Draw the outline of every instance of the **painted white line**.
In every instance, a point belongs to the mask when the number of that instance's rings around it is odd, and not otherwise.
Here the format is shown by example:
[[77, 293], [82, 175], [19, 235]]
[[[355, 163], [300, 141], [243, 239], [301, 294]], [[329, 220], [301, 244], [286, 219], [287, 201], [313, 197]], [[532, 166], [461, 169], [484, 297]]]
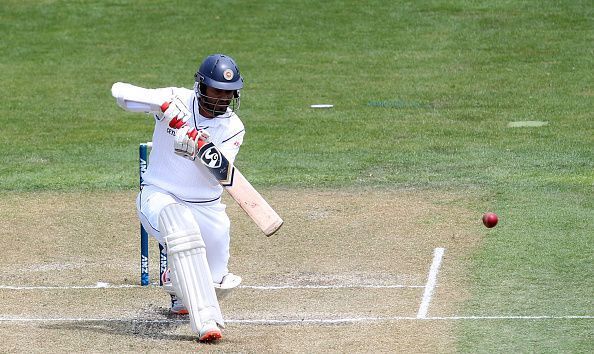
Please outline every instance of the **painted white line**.
[[557, 320], [580, 319], [594, 319], [594, 316], [455, 316], [445, 317], [441, 316], [433, 317], [426, 317], [422, 318], [406, 316], [396, 316], [392, 317], [362, 317], [348, 318], [326, 319], [328, 318], [318, 319], [313, 318], [307, 319], [235, 319], [225, 320], [225, 322], [243, 324], [261, 324], [265, 325], [278, 324], [344, 324], [353, 323], [376, 322], [418, 321], [449, 321], [472, 320]]
[[83, 289], [104, 289], [108, 288], [111, 289], [134, 288], [140, 288], [140, 285], [128, 285], [124, 284], [114, 285], [106, 283], [99, 283], [95, 285], [68, 286], [20, 286], [4, 285], [0, 285], [0, 289], [11, 290], [60, 290]]
[[[381, 322], [414, 321], [458, 321], [469, 320], [473, 321], [480, 320], [580, 320], [593, 320], [594, 316], [585, 315], [551, 316], [541, 315], [543, 316], [446, 316], [426, 317], [422, 318], [406, 316], [382, 317], [364, 317], [342, 318], [330, 319], [326, 318], [262, 319], [225, 319], [226, 323], [265, 325], [317, 324], [319, 325], [328, 324], [339, 324]], [[167, 319], [163, 318], [159, 319], [119, 318], [82, 318], [78, 317], [72, 318], [36, 318], [0, 316], [0, 322], [27, 323], [74, 322], [120, 322], [143, 323], [188, 323], [189, 319]]]
[[247, 285], [243, 286], [239, 286], [238, 288], [250, 289], [261, 290], [272, 290], [295, 289], [347, 289], [357, 288], [372, 289], [383, 289], [406, 288], [424, 288], [424, 286], [418, 285], [311, 285], [295, 286], [291, 285], [269, 286], [254, 286]]
[[533, 316], [516, 316], [510, 315], [512, 316], [453, 316], [443, 317], [437, 316], [424, 318], [430, 320], [552, 320], [575, 319], [594, 319], [594, 316], [586, 315], [578, 315], [556, 316], [539, 315]]
[[437, 277], [442, 260], [445, 250], [444, 248], [435, 248], [434, 253], [433, 259], [428, 276], [428, 277], [421, 303], [417, 314], [417, 318], [422, 319], [427, 317], [429, 307], [433, 294], [435, 288], [437, 283]]
[[[423, 288], [426, 286], [420, 285], [359, 285], [355, 284], [353, 285], [278, 285], [272, 285], [268, 286], [264, 285], [241, 285], [237, 288], [260, 290], [273, 290], [296, 289], [349, 289], [353, 288], [370, 289], [383, 289], [406, 288]], [[142, 288], [144, 286], [127, 284], [112, 284], [99, 282], [95, 285], [67, 286], [24, 286], [0, 285], [0, 290], [60, 290], [83, 289], [114, 289], [137, 288]], [[155, 283], [148, 286], [149, 287], [161, 287]]]

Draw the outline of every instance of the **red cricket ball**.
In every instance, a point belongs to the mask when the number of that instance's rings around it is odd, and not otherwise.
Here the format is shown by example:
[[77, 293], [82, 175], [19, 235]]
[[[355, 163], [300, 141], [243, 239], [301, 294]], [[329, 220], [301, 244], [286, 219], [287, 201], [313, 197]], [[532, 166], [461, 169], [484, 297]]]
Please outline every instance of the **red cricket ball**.
[[495, 213], [489, 212], [488, 212], [484, 214], [482, 218], [483, 223], [487, 228], [491, 228], [495, 226], [498, 222], [498, 217]]

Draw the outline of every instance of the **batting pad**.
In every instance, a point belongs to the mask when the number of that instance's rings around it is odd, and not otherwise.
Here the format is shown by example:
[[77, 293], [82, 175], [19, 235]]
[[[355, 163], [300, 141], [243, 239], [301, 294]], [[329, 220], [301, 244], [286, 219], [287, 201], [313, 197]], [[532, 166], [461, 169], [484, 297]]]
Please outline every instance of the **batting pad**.
[[211, 273], [207, 262], [205, 245], [201, 236], [199, 227], [190, 210], [181, 204], [171, 204], [163, 208], [159, 216], [160, 231], [164, 237], [168, 251], [168, 258], [170, 263], [171, 279], [174, 288], [189, 312], [192, 330], [198, 334], [203, 322], [214, 319], [222, 328], [224, 323], [213, 285]]

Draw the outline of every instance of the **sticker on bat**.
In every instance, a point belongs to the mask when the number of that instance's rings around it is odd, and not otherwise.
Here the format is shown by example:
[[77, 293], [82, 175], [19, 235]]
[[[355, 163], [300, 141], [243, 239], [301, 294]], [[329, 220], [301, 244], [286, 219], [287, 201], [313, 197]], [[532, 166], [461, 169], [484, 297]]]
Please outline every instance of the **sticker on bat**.
[[200, 147], [200, 160], [210, 171], [222, 186], [231, 186], [233, 183], [234, 167], [213, 143], [209, 143]]
[[212, 146], [208, 148], [203, 152], [202, 153], [200, 158], [205, 165], [210, 168], [219, 168], [221, 165], [223, 159], [222, 158], [221, 159], [222, 155], [218, 149], [216, 147]]

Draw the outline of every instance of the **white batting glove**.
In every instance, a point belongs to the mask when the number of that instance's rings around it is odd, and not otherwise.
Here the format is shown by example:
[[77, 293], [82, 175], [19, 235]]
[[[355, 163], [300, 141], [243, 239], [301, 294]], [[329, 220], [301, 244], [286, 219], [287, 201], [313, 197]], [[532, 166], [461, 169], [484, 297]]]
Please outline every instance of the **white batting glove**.
[[199, 149], [199, 147], [210, 142], [210, 134], [206, 131], [202, 129], [198, 130], [187, 126], [184, 126], [176, 131], [174, 146], [175, 153], [181, 156], [189, 159], [194, 160]]
[[174, 96], [171, 101], [165, 103], [161, 106], [162, 112], [163, 110], [162, 118], [171, 128], [178, 129], [185, 125], [192, 115], [189, 110], [181, 100], [178, 96]]

